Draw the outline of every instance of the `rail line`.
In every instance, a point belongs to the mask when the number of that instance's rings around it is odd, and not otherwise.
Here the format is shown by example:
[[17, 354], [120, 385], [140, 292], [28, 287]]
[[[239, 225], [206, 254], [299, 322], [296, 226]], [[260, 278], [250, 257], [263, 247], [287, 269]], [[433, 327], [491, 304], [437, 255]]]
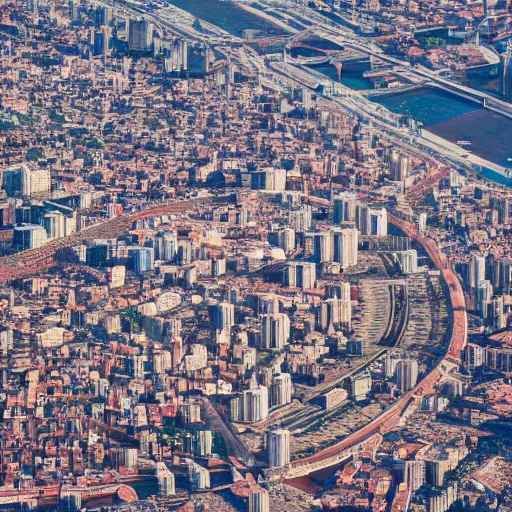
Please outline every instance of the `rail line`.
[[435, 266], [441, 273], [444, 282], [446, 286], [447, 296], [453, 318], [453, 322], [448, 350], [445, 356], [426, 376], [422, 381], [379, 415], [357, 431], [352, 433], [339, 443], [320, 451], [312, 456], [291, 462], [288, 478], [297, 478], [318, 470], [341, 462], [351, 455], [353, 448], [374, 435], [388, 432], [397, 426], [404, 412], [414, 399], [434, 390], [437, 382], [442, 374], [446, 359], [459, 360], [460, 353], [467, 343], [467, 318], [464, 293], [457, 277], [447, 264], [446, 259], [432, 240], [419, 233], [416, 226], [389, 213], [388, 222], [394, 225], [422, 246]]

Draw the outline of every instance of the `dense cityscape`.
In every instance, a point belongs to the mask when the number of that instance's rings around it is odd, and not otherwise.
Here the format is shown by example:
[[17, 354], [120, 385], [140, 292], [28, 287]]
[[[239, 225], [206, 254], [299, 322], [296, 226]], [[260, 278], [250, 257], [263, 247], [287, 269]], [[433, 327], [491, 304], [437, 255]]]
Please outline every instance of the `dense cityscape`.
[[1, 0], [0, 17], [0, 509], [19, 511], [336, 512], [512, 512], [512, 6], [509, 1], [325, 0]]

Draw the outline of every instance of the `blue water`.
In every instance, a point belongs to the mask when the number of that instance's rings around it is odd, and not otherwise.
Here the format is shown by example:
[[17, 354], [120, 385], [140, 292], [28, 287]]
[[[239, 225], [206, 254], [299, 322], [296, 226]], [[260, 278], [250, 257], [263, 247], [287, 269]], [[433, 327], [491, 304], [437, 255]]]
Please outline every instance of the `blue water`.
[[461, 115], [480, 110], [479, 104], [459, 97], [439, 89], [433, 88], [422, 88], [409, 92], [372, 97], [369, 98], [382, 105], [391, 111], [399, 114], [408, 115], [421, 122], [426, 126], [434, 125], [445, 122]]
[[[512, 167], [512, 144], [512, 119], [500, 115], [484, 109], [480, 109], [464, 114], [444, 122], [427, 127], [429, 131], [452, 142], [460, 140], [469, 140], [473, 143], [467, 148], [475, 154], [485, 159], [504, 167]], [[486, 171], [487, 176], [491, 179], [509, 185], [508, 179], [500, 176], [499, 180], [495, 178], [496, 174], [491, 171]]]
[[[344, 64], [342, 69], [340, 82], [347, 87], [354, 90], [359, 90], [374, 89], [373, 81], [363, 77], [364, 72], [370, 69], [370, 63], [355, 63], [353, 64]], [[336, 69], [333, 65], [327, 64], [309, 65], [309, 67], [314, 70], [323, 74], [336, 82], [338, 81], [338, 74]]]
[[[481, 170], [481, 174], [484, 178], [509, 187], [512, 187], [512, 178], [509, 178], [490, 169], [486, 168]], [[508, 163], [510, 167], [510, 162], [508, 162]]]
[[[472, 144], [466, 148], [479, 157], [504, 167], [512, 168], [512, 119], [481, 108], [479, 104], [466, 100], [455, 95], [435, 88], [423, 88], [414, 91], [383, 96], [373, 98], [374, 101], [384, 106], [394, 113], [406, 114], [423, 123], [427, 130], [453, 143], [463, 140], [469, 140]], [[482, 169], [482, 175], [487, 178], [509, 186], [512, 184], [512, 180], [494, 172], [488, 169]]]
[[228, 0], [169, 0], [169, 3], [230, 33], [233, 35], [241, 37], [244, 30], [252, 30], [259, 31], [266, 34], [287, 34], [287, 32], [279, 27], [254, 14], [250, 13]]

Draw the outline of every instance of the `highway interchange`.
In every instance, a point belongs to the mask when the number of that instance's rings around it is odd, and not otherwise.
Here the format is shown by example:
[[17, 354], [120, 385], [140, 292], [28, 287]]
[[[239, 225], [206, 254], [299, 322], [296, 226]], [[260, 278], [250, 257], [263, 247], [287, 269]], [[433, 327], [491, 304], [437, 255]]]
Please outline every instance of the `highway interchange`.
[[[111, 6], [120, 13], [144, 17], [153, 22], [162, 32], [202, 42], [213, 47], [230, 58], [232, 63], [259, 76], [261, 85], [277, 90], [285, 90], [291, 87], [303, 87], [315, 90], [322, 82], [331, 93], [320, 98], [320, 104], [326, 108], [349, 112], [368, 123], [395, 145], [424, 158], [433, 158], [445, 165], [469, 172], [484, 166], [502, 174], [509, 175], [504, 167], [481, 159], [457, 145], [434, 136], [426, 131], [401, 127], [398, 121], [400, 117], [367, 98], [364, 93], [352, 90], [339, 83], [332, 82], [326, 77], [321, 78], [312, 70], [301, 64], [301, 59], [293, 59], [287, 55], [287, 61], [269, 59], [255, 51], [244, 39], [233, 35], [207, 22], [200, 21], [207, 31], [199, 33], [194, 26], [195, 17], [186, 12], [171, 5], [162, 3], [150, 9], [146, 4], [132, 0], [98, 0], [97, 3]], [[318, 37], [355, 51], [364, 53], [415, 84], [430, 85], [453, 92], [480, 104], [485, 104], [488, 109], [512, 118], [512, 108], [510, 104], [477, 90], [457, 83], [419, 65], [415, 66], [387, 54], [376, 44], [368, 38], [359, 35], [349, 28], [336, 23], [311, 8], [299, 4], [294, 0], [258, 0], [258, 4], [265, 9], [260, 15], [281, 28], [287, 27], [290, 39], [306, 34]], [[300, 33], [282, 20], [304, 26], [305, 30]], [[242, 2], [237, 4], [253, 12], [258, 11]]]

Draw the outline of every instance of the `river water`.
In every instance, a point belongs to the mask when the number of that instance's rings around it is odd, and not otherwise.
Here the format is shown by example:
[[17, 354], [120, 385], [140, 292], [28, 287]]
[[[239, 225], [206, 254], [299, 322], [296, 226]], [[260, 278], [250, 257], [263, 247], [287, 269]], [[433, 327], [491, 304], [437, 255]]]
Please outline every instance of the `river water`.
[[[425, 87], [411, 91], [372, 97], [369, 98], [395, 113], [408, 115], [422, 123], [425, 129], [453, 143], [467, 139], [472, 144], [466, 147], [477, 156], [504, 167], [512, 167], [512, 119], [481, 108], [479, 104], [433, 87]], [[373, 82], [363, 77], [363, 72], [369, 69], [367, 64], [344, 65], [340, 83], [354, 90], [373, 89]], [[338, 80], [336, 70], [333, 65], [323, 64], [310, 67], [336, 81]], [[512, 185], [512, 180], [489, 170], [483, 170], [482, 174], [486, 177], [503, 184]]]
[[[352, 63], [350, 64], [344, 64], [342, 69], [340, 82], [347, 87], [354, 90], [362, 90], [374, 88], [372, 81], [363, 77], [363, 72], [370, 70], [370, 63]], [[336, 69], [332, 64], [324, 63], [326, 64], [309, 65], [310, 68], [325, 75], [331, 79], [331, 80], [338, 81], [338, 74]]]
[[[512, 120], [508, 118], [482, 108], [476, 103], [435, 88], [424, 88], [413, 91], [382, 96], [373, 99], [394, 113], [407, 114], [424, 124], [425, 129], [453, 143], [463, 140], [472, 142], [468, 149], [476, 155], [487, 160], [505, 167], [512, 167], [512, 136]], [[495, 179], [496, 174], [489, 174], [488, 178]], [[508, 180], [498, 180], [508, 184]]]
[[458, 116], [470, 113], [480, 109], [478, 104], [438, 89], [432, 88], [423, 88], [396, 94], [391, 94], [370, 98], [374, 101], [384, 106], [390, 111], [401, 114], [409, 115], [426, 126], [436, 125], [445, 122]]
[[258, 16], [247, 11], [228, 0], [169, 0], [169, 3], [177, 7], [226, 31], [235, 36], [242, 37], [244, 30], [252, 30], [271, 35], [286, 34], [286, 31]]

